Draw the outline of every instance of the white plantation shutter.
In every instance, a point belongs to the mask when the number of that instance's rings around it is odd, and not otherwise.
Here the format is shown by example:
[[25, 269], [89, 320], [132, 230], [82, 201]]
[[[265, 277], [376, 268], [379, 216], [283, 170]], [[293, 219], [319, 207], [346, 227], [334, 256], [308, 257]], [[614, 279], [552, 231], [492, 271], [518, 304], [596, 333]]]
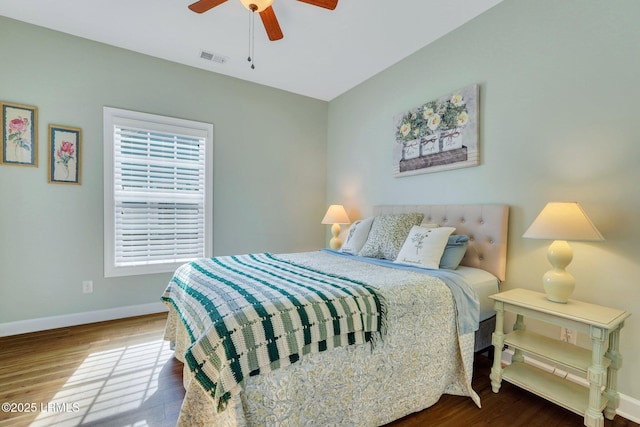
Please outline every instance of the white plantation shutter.
[[[172, 271], [179, 265], [192, 259], [211, 256], [211, 248], [209, 227], [211, 218], [208, 187], [210, 172], [211, 144], [207, 142], [211, 137], [210, 125], [205, 126], [207, 131], [186, 125], [198, 123], [137, 113], [143, 117], [121, 116], [127, 111], [117, 110], [120, 116], [113, 116], [108, 124], [105, 119], [105, 144], [108, 131], [112, 136], [112, 176], [108, 179], [112, 184], [111, 204], [109, 217], [113, 219], [113, 229], [108, 231], [112, 238], [109, 260], [105, 255], [105, 275], [112, 276], [155, 272]], [[105, 253], [107, 249], [107, 227], [105, 227]]]

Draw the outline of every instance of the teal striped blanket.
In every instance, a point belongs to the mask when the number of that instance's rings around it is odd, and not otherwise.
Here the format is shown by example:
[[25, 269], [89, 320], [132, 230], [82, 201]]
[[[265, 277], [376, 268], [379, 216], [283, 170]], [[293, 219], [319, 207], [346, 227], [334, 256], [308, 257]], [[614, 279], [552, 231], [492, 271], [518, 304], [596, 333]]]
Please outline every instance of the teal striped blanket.
[[383, 298], [372, 288], [363, 283], [323, 272], [264, 253], [203, 259], [188, 263], [177, 269], [162, 297], [165, 303], [174, 307], [186, 328], [192, 343], [184, 358], [195, 378], [213, 399], [218, 411], [224, 410], [231, 396], [240, 392], [245, 378], [294, 363], [304, 354], [320, 352], [334, 347], [368, 342], [384, 333], [385, 307]]

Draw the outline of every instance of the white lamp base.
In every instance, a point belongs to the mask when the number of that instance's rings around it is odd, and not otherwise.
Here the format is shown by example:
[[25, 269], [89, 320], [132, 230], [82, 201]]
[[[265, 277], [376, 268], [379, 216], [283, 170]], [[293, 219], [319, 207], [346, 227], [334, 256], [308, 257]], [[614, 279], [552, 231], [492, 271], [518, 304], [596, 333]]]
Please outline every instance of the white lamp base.
[[575, 280], [573, 276], [565, 270], [571, 261], [573, 256], [572, 249], [566, 241], [562, 240], [555, 240], [549, 247], [547, 253], [548, 260], [552, 264], [553, 268], [545, 273], [543, 277], [543, 284], [548, 300], [560, 303], [567, 303], [570, 295], [572, 294], [575, 288]]
[[339, 237], [340, 231], [341, 233], [341, 228], [340, 224], [334, 223], [331, 228], [331, 232], [333, 237], [330, 240], [330, 247], [331, 249], [336, 250], [340, 249], [342, 245], [342, 241]]

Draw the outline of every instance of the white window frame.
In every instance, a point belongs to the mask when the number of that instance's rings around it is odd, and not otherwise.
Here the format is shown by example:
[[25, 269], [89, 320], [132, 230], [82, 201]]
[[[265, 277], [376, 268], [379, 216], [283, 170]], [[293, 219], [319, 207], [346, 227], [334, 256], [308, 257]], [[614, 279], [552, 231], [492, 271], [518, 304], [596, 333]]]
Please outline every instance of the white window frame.
[[205, 142], [204, 229], [204, 252], [203, 257], [211, 257], [213, 252], [213, 222], [213, 124], [206, 123], [108, 107], [103, 107], [104, 140], [104, 277], [113, 277], [172, 272], [187, 260], [148, 263], [139, 265], [116, 265], [116, 247], [115, 175], [115, 126], [129, 126], [140, 129], [204, 138]]

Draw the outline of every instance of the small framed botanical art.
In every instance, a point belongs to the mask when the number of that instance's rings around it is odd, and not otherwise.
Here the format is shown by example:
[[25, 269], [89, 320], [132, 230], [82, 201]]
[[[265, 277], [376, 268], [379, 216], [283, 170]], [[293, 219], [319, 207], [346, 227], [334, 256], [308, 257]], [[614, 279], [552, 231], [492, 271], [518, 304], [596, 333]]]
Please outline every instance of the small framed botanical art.
[[38, 154], [37, 131], [37, 107], [3, 102], [0, 102], [1, 113], [0, 128], [2, 148], [0, 163], [10, 165], [30, 166], [37, 167]]
[[80, 184], [80, 170], [81, 136], [82, 134], [81, 129], [71, 127], [55, 125], [49, 125], [49, 132], [48, 179], [48, 183]]

